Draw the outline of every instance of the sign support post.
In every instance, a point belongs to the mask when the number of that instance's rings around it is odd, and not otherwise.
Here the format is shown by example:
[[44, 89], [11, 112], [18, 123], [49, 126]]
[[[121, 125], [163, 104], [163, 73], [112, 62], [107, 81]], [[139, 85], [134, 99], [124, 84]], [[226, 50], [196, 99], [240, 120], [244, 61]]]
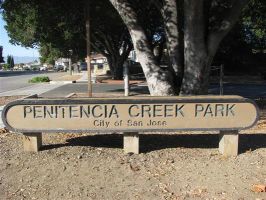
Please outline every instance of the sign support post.
[[123, 134], [124, 146], [124, 151], [126, 154], [130, 153], [139, 154], [139, 136], [138, 132], [128, 132]]
[[220, 131], [219, 147], [219, 151], [222, 155], [227, 156], [236, 156], [238, 155], [238, 151], [239, 137], [238, 130], [232, 130], [230, 131]]
[[38, 132], [34, 133], [23, 133], [23, 141], [24, 151], [29, 152], [38, 152], [40, 149], [42, 145], [42, 134], [41, 132]]

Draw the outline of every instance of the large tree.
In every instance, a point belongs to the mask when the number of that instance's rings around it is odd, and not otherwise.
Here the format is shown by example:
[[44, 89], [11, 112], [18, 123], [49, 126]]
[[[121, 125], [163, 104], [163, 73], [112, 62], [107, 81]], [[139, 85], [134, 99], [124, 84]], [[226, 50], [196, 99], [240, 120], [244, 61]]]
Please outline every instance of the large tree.
[[170, 59], [170, 64], [168, 68], [161, 68], [157, 63], [147, 36], [145, 29], [140, 22], [138, 11], [135, 6], [136, 1], [130, 0], [110, 0], [123, 20], [129, 30], [138, 59], [141, 64], [146, 77], [151, 95], [166, 95], [187, 94], [205, 94], [207, 91], [211, 64], [221, 41], [228, 33], [236, 23], [240, 15], [242, 8], [247, 4], [248, 0], [155, 0], [146, 6], [156, 6], [161, 12], [166, 35], [167, 46]]

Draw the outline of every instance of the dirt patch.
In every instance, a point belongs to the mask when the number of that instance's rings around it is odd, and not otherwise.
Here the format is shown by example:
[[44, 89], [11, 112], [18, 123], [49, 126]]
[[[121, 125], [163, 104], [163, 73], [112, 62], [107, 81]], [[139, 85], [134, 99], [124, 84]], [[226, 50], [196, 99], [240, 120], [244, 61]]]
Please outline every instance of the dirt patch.
[[266, 133], [248, 134], [240, 135], [240, 146], [241, 154], [237, 157], [226, 158], [220, 155], [217, 148], [219, 138], [217, 134], [205, 134], [179, 133], [170, 133], [158, 134], [150, 133], [140, 135], [141, 155], [124, 155], [122, 148], [122, 134], [44, 134], [44, 146], [42, 151], [38, 153], [26, 153], [22, 151], [21, 135], [6, 133], [0, 134], [0, 164], [0, 199], [132, 199], [248, 199], [265, 199], [265, 193], [256, 193], [252, 191], [253, 184], [265, 184], [266, 176], [265, 170], [266, 154]]
[[4, 97], [0, 97], [0, 106], [6, 105], [8, 103], [15, 100], [25, 97], [26, 96], [2, 96]]
[[81, 78], [83, 76], [81, 75], [67, 75], [60, 77], [59, 77], [51, 80], [54, 81], [75, 81]]
[[[124, 80], [118, 80], [106, 79], [100, 80], [100, 79], [99, 77], [100, 83], [104, 83], [107, 84], [105, 83], [112, 84], [124, 84]], [[146, 84], [146, 81], [140, 80], [131, 80], [130, 79], [129, 84], [133, 85], [136, 84], [142, 84], [140, 83]]]

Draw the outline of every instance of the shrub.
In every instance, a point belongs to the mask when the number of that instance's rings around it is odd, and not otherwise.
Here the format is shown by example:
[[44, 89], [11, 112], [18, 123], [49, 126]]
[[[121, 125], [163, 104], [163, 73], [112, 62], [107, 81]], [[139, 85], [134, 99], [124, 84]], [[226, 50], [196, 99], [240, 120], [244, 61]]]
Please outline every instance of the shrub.
[[40, 77], [35, 77], [29, 80], [29, 83], [39, 83], [46, 82], [50, 82], [50, 81], [49, 77], [45, 76], [38, 76]]
[[2, 65], [4, 70], [6, 70], [10, 69], [10, 68], [9, 64], [4, 64]]

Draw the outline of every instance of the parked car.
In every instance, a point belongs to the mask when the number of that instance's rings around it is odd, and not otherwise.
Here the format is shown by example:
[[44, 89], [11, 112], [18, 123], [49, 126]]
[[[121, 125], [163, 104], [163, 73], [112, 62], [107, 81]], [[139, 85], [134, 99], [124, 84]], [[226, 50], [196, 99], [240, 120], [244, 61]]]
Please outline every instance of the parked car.
[[64, 71], [64, 66], [62, 65], [55, 65], [54, 67], [54, 71]]
[[87, 69], [87, 63], [86, 62], [82, 62], [81, 64], [80, 62], [79, 70], [82, 71], [86, 71]]

